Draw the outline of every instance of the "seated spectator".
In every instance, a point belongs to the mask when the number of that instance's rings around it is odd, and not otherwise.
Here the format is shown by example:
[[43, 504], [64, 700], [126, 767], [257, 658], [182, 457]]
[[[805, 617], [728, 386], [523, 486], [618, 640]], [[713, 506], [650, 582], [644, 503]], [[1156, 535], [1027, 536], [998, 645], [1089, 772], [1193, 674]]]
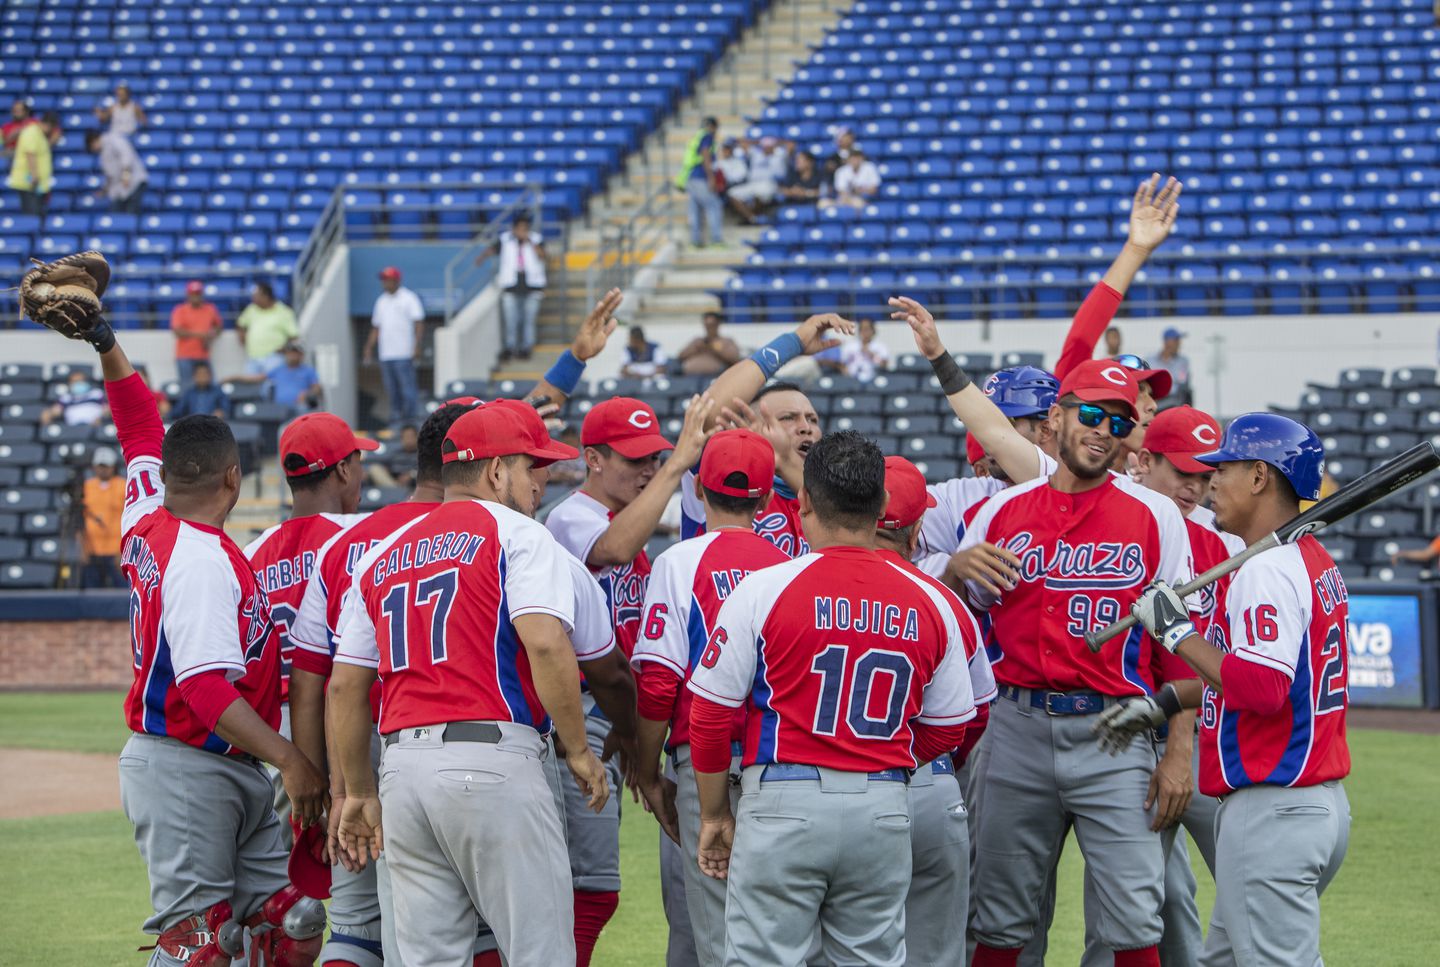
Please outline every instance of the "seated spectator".
[[784, 203], [814, 203], [819, 201], [822, 191], [823, 179], [813, 156], [808, 151], [798, 151], [795, 156], [793, 166], [779, 185], [778, 194]]
[[553, 438], [565, 443], [578, 451], [581, 455], [569, 460], [557, 461], [549, 465], [548, 487], [553, 487], [559, 490], [567, 490], [584, 483], [586, 472], [578, 425], [571, 423], [561, 423], [557, 425], [547, 419], [547, 425]]
[[41, 414], [40, 422], [43, 427], [60, 420], [67, 426], [99, 426], [108, 416], [108, 405], [105, 391], [102, 385], [95, 383], [87, 371], [75, 370], [69, 374], [67, 386], [58, 393], [55, 402]]
[[834, 175], [847, 163], [852, 154], [859, 150], [853, 130], [848, 127], [839, 127], [835, 133], [835, 151], [825, 159], [823, 174], [828, 179], [833, 179]]
[[638, 325], [629, 327], [629, 337], [623, 352], [621, 374], [625, 378], [646, 379], [664, 371], [668, 358], [660, 348], [658, 343], [647, 341], [643, 329]]
[[299, 337], [299, 329], [293, 310], [275, 297], [274, 290], [268, 282], [255, 282], [252, 292], [252, 301], [240, 314], [236, 321], [236, 328], [244, 333], [244, 345], [247, 356], [245, 373], [250, 376], [263, 378], [269, 371], [282, 364], [281, 351], [288, 341]]
[[387, 448], [383, 455], [371, 455], [364, 463], [368, 480], [372, 485], [389, 488], [413, 488], [418, 470], [418, 431], [414, 425], [406, 425], [400, 428], [397, 446]]
[[127, 137], [114, 131], [104, 132], [93, 130], [85, 136], [86, 150], [97, 155], [104, 183], [95, 193], [97, 197], [108, 197], [112, 210], [137, 215], [141, 213], [143, 196], [148, 180], [148, 170]]
[[116, 474], [119, 461], [116, 451], [109, 447], [98, 447], [92, 457], [92, 476], [85, 480], [83, 490], [84, 528], [82, 535], [83, 561], [81, 584], [82, 588], [114, 588], [123, 586], [118, 564], [121, 545], [121, 522], [125, 501], [126, 479]]
[[213, 373], [209, 362], [202, 360], [197, 362], [192, 371], [192, 384], [183, 390], [172, 408], [170, 415], [173, 420], [189, 415], [206, 414], [228, 419], [231, 415], [231, 403], [228, 395], [213, 382]]
[[170, 327], [175, 338], [175, 352], [178, 377], [182, 387], [189, 387], [193, 381], [193, 373], [196, 366], [209, 361], [211, 345], [223, 330], [223, 321], [216, 306], [205, 298], [203, 281], [192, 280], [186, 283], [186, 300], [173, 307], [170, 319]]
[[95, 108], [95, 116], [103, 124], [108, 125], [108, 131], [129, 138], [133, 137], [148, 120], [139, 102], [133, 99], [131, 90], [128, 84], [122, 82], [116, 86], [114, 96]]
[[863, 318], [858, 323], [857, 338], [846, 343], [841, 350], [841, 358], [846, 374], [864, 382], [872, 381], [878, 372], [888, 370], [891, 365], [891, 355], [887, 347], [876, 338], [876, 327], [873, 319]]
[[299, 413], [306, 412], [318, 408], [323, 398], [323, 389], [315, 369], [306, 363], [304, 347], [299, 341], [291, 339], [284, 347], [282, 364], [271, 370], [266, 376], [272, 386], [274, 401]]
[[865, 157], [864, 153], [856, 149], [850, 153], [845, 164], [834, 173], [833, 188], [835, 197], [827, 202], [831, 205], [846, 205], [856, 208], [863, 208], [878, 192], [882, 180], [877, 167]]
[[1396, 551], [1390, 555], [1390, 562], [1393, 567], [1403, 561], [1417, 563], [1428, 566], [1432, 564], [1440, 554], [1440, 536], [1436, 536], [1425, 548]]
[[727, 369], [741, 358], [739, 347], [732, 339], [720, 336], [719, 330], [722, 320], [720, 313], [712, 311], [704, 314], [702, 320], [705, 334], [694, 339], [681, 350], [678, 356], [682, 372], [687, 375], [717, 375]]
[[[775, 200], [779, 182], [786, 172], [786, 153], [782, 148], [776, 151], [773, 145], [769, 151], [757, 147], [747, 151], [747, 142], [727, 138], [716, 165], [724, 181], [723, 196], [728, 206], [748, 224], [760, 224], [763, 220], [761, 212]], [[772, 137], [764, 140], [778, 144], [778, 140]], [[776, 172], [777, 154], [779, 167]]]

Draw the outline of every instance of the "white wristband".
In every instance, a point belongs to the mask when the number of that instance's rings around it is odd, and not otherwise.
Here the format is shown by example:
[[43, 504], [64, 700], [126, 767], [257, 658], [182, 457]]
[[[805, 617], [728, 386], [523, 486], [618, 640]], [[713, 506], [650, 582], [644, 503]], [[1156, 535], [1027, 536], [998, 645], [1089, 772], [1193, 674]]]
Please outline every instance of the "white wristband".
[[1195, 625], [1189, 621], [1183, 621], [1165, 629], [1159, 639], [1160, 643], [1170, 652], [1174, 654], [1180, 642], [1190, 636], [1195, 634]]

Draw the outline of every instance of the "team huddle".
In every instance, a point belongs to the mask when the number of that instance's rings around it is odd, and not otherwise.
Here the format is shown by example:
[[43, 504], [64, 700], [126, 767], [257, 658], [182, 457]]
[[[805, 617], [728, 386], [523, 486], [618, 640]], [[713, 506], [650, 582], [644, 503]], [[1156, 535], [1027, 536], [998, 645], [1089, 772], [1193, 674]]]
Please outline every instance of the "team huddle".
[[[1055, 372], [1016, 366], [974, 384], [945, 348], [930, 312], [908, 297], [890, 300], [966, 432], [975, 475], [928, 486], [917, 467], [851, 430], [827, 433], [801, 387], [774, 379], [778, 369], [852, 327], [834, 315], [815, 316], [722, 373], [689, 407], [673, 442], [644, 400], [614, 397], [585, 414], [579, 451], [551, 438], [543, 408], [563, 403], [614, 328], [620, 292], [609, 292], [526, 400], [450, 399], [424, 422], [413, 497], [365, 516], [357, 513], [365, 441], [333, 414], [307, 414], [285, 428], [278, 445], [294, 513], [242, 551], [221, 529], [241, 486], [234, 439], [221, 419], [188, 416], [165, 430], [148, 391], [104, 325], [82, 335], [98, 348], [128, 472], [123, 569], [130, 584], [135, 676], [120, 767], [123, 802], [150, 876], [156, 964], [583, 965], [620, 900], [620, 808], [626, 792], [655, 817], [671, 965], [1042, 964], [1061, 848], [1072, 831], [1085, 860], [1085, 964], [1319, 964], [1319, 899], [1347, 848], [1346, 591], [1335, 564], [1313, 535], [1254, 556], [1224, 579], [1183, 599], [1174, 589], [1274, 530], [1319, 494], [1324, 453], [1313, 431], [1280, 415], [1248, 413], [1226, 426], [1188, 405], [1159, 410], [1171, 377], [1136, 357], [1089, 358], [1136, 271], [1173, 225], [1180, 186], [1155, 180], [1137, 191], [1128, 244], [1078, 312]], [[537, 522], [551, 462], [583, 458], [586, 481]], [[1216, 882], [1215, 910], [1203, 942], [1187, 845], [1193, 840]], [[650, 561], [644, 547], [677, 492], [684, 508], [683, 538]], [[1093, 653], [1084, 636], [1133, 614], [1137, 627]]]

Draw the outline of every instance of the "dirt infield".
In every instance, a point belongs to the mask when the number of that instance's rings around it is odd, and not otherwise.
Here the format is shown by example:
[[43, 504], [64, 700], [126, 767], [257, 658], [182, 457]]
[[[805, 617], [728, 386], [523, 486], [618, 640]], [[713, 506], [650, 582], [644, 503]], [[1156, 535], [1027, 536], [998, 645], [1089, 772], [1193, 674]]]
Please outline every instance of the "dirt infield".
[[0, 820], [120, 809], [120, 799], [115, 755], [0, 748], [0, 776], [5, 777], [0, 789]]

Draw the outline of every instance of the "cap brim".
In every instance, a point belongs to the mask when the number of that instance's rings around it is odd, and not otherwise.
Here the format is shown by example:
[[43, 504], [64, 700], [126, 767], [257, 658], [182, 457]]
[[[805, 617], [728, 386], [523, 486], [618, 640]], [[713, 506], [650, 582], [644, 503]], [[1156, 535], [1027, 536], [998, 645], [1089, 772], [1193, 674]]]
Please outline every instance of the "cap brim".
[[552, 439], [547, 446], [539, 447], [526, 452], [534, 459], [536, 467], [544, 467], [558, 461], [573, 459], [579, 456], [579, 450]]
[[364, 451], [374, 451], [380, 448], [380, 444], [377, 440], [355, 436], [354, 443], [356, 449]]
[[1163, 456], [1174, 466], [1183, 473], [1197, 474], [1210, 472], [1214, 469], [1211, 465], [1201, 462], [1194, 453], [1165, 453], [1161, 451], [1153, 451]]
[[934, 496], [927, 488], [926, 495], [926, 508], [929, 509], [934, 508], [938, 506], [938, 502]]
[[1071, 390], [1069, 394], [1084, 402], [1090, 403], [1111, 402], [1123, 404], [1128, 408], [1130, 417], [1138, 420], [1139, 414], [1135, 404], [1109, 389], [1096, 387], [1092, 388], [1082, 388]]
[[665, 451], [674, 449], [674, 445], [658, 434], [650, 434], [642, 436], [630, 437], [607, 443], [612, 449], [628, 459], [641, 459]]
[[329, 899], [331, 887], [331, 868], [320, 858], [326, 840], [326, 828], [318, 823], [306, 828], [297, 835], [288, 862], [288, 873], [291, 883], [305, 896], [320, 900]]
[[1167, 370], [1163, 369], [1134, 370], [1137, 382], [1145, 382], [1150, 384], [1152, 396], [1158, 400], [1167, 397], [1173, 388], [1173, 378]]
[[1199, 463], [1204, 465], [1209, 469], [1226, 462], [1251, 461], [1257, 458], [1238, 455], [1222, 448], [1212, 451], [1194, 455], [1192, 459]]

